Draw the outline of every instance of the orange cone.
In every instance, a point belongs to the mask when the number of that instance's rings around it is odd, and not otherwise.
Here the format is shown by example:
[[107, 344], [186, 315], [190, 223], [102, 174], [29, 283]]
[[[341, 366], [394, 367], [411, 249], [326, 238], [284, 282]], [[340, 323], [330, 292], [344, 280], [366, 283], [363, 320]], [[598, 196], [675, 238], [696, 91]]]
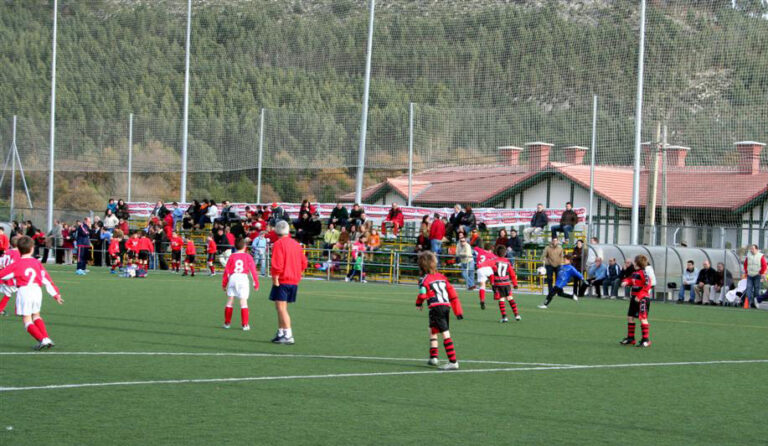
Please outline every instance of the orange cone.
[[749, 309], [750, 307], [750, 297], [748, 297], [746, 293], [744, 293], [743, 298], [744, 298], [743, 302], [743, 308], [745, 309]]

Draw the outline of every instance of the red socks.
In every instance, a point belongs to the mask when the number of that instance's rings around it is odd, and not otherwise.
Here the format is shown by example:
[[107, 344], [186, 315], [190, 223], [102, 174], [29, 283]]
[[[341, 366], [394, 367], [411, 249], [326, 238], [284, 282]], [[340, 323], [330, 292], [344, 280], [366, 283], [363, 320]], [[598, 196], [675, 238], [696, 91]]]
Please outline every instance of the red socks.
[[451, 338], [448, 338], [444, 339], [444, 347], [446, 351], [446, 353], [450, 362], [455, 363], [457, 360], [453, 342]]
[[215, 272], [214, 267], [213, 265], [209, 265], [209, 267], [211, 274], [214, 274]]
[[514, 299], [510, 298], [509, 303], [512, 309], [514, 315], [517, 316], [519, 315], [516, 303]]
[[48, 335], [44, 322], [42, 318], [39, 318], [33, 321], [33, 322], [43, 337], [43, 338], [48, 337]]
[[485, 300], [485, 298], [486, 290], [483, 288], [482, 287], [479, 291], [479, 297], [481, 302], [484, 302]]
[[30, 335], [38, 341], [41, 341], [46, 337], [42, 335], [36, 324], [32, 323], [30, 323], [30, 324], [26, 326], [26, 329]]
[[505, 301], [500, 299], [498, 302], [502, 317], [506, 317], [506, 310]]
[[646, 324], [641, 323], [642, 337], [643, 340], [648, 340], [649, 338], [649, 324], [645, 323]]
[[241, 314], [242, 326], [246, 326], [249, 325], [249, 310], [246, 306], [246, 308], [241, 308]]
[[225, 307], [225, 325], [230, 325], [232, 317], [233, 312], [233, 308], [229, 306]]
[[0, 300], [0, 312], [4, 311], [10, 298], [9, 296], [3, 296], [2, 300]]
[[628, 332], [627, 337], [631, 339], [634, 339], [635, 335], [635, 330], [636, 324], [633, 322], [628, 322], [627, 328], [628, 326]]
[[431, 344], [430, 347], [429, 352], [430, 358], [436, 358], [438, 357], [438, 353], [439, 351], [437, 347], [431, 347]]

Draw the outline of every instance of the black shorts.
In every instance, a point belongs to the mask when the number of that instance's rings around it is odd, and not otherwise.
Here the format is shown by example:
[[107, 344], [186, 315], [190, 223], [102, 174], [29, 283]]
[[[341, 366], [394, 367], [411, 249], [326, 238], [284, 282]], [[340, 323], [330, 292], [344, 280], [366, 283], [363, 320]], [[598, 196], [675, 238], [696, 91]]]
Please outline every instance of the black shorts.
[[209, 253], [207, 256], [207, 262], [213, 262], [215, 261], [216, 255], [215, 253]]
[[512, 295], [512, 289], [511, 285], [493, 285], [492, 288], [494, 294], [494, 298], [498, 300], [501, 298], [505, 298]]
[[195, 263], [195, 255], [186, 255], [185, 262], [186, 263], [191, 264]]
[[172, 251], [172, 261], [179, 262], [181, 259], [181, 251], [179, 250], [177, 251]]
[[650, 298], [647, 297], [640, 300], [638, 303], [633, 296], [630, 300], [627, 316], [643, 319], [647, 319], [650, 309]]
[[130, 251], [130, 250], [126, 252], [128, 260], [129, 259], [134, 259], [137, 257], [137, 253], [134, 251]]
[[148, 260], [150, 252], [147, 250], [140, 250], [138, 256], [139, 260]]
[[447, 305], [439, 305], [429, 309], [429, 326], [433, 334], [445, 332], [449, 330], [449, 323], [450, 307]]
[[274, 301], [283, 301], [289, 303], [293, 303], [296, 301], [298, 285], [282, 284], [277, 287], [273, 286], [270, 293], [269, 300]]

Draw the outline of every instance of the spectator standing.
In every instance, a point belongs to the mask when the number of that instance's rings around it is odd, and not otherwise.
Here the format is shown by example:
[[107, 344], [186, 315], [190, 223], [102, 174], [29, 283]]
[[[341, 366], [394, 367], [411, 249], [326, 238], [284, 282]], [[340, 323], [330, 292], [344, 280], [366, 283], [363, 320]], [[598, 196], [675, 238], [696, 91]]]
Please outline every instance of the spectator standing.
[[552, 237], [557, 237], [557, 232], [563, 232], [564, 239], [564, 243], [569, 242], [570, 233], [578, 223], [578, 216], [575, 211], [572, 210], [572, 202], [566, 202], [566, 210], [561, 214], [560, 224], [552, 226], [551, 231]]
[[760, 294], [761, 282], [768, 269], [768, 265], [764, 256], [756, 244], [749, 245], [749, 250], [744, 262], [744, 271], [747, 277], [747, 287], [743, 298], [752, 300], [757, 308], [757, 299]]
[[699, 304], [710, 305], [710, 293], [712, 286], [716, 284], [717, 278], [717, 274], [716, 270], [712, 268], [709, 262], [705, 260], [702, 264], [702, 269], [700, 270], [696, 280], [695, 293], [695, 303]]
[[467, 290], [472, 290], [475, 288], [474, 279], [474, 265], [473, 250], [468, 242], [464, 233], [459, 231], [458, 240], [459, 240], [456, 251], [456, 255], [460, 264], [462, 277], [464, 278]]
[[584, 254], [583, 249], [583, 241], [580, 239], [576, 241], [576, 242], [571, 254], [571, 264], [578, 272], [583, 273], [583, 258]]
[[117, 217], [111, 210], [107, 209], [105, 217], [103, 221], [104, 228], [109, 232], [113, 232], [119, 223], [119, 219]]
[[397, 237], [401, 228], [403, 227], [404, 223], [404, 216], [402, 211], [396, 203], [392, 203], [391, 208], [382, 224], [381, 231], [385, 238], [390, 238], [387, 232], [387, 224], [391, 225], [393, 228], [393, 238]]
[[[537, 204], [537, 209], [531, 219], [529, 228], [524, 229], [524, 235], [526, 239], [530, 240], [533, 235], [538, 235], [542, 234], [548, 223], [548, 217], [544, 210], [543, 204]], [[553, 239], [556, 238], [553, 234]]]
[[686, 267], [682, 274], [682, 283], [678, 295], [678, 303], [683, 303], [685, 299], [685, 291], [689, 291], [690, 295], [689, 301], [692, 305], [695, 301], [695, 292], [694, 287], [698, 276], [698, 272], [695, 268], [694, 260], [687, 260]]
[[289, 217], [287, 213], [277, 202], [273, 202], [271, 207], [271, 211], [269, 215], [269, 224], [274, 227], [280, 221], [284, 221], [288, 222]]
[[330, 217], [328, 223], [333, 225], [337, 227], [342, 226], [346, 226], [347, 222], [349, 219], [349, 215], [348, 211], [345, 206], [341, 203], [337, 203], [333, 210], [331, 212]]
[[459, 204], [455, 204], [453, 212], [449, 218], [449, 222], [451, 227], [453, 236], [458, 239], [458, 234], [462, 228], [462, 221], [464, 214]]
[[300, 245], [290, 238], [288, 222], [282, 221], [276, 225], [275, 230], [280, 238], [274, 245], [271, 263], [271, 272], [273, 285], [269, 299], [275, 303], [278, 320], [278, 331], [272, 341], [273, 343], [290, 345], [294, 344], [290, 315], [288, 311], [288, 304], [296, 301], [297, 291], [303, 271], [307, 268], [307, 260]]
[[157, 201], [157, 202], [150, 215], [156, 217], [161, 220], [170, 212], [165, 206], [163, 201]]
[[172, 202], [173, 210], [172, 209], [171, 214], [173, 221], [173, 229], [176, 230], [178, 223], [183, 221], [184, 216], [184, 212], [178, 204], [177, 202]]
[[62, 227], [61, 237], [62, 241], [62, 247], [63, 255], [62, 262], [67, 265], [71, 265], [72, 263], [73, 250], [75, 249], [73, 238], [73, 230], [68, 224], [64, 224]]
[[606, 277], [603, 283], [603, 294], [608, 297], [614, 298], [618, 296], [618, 290], [620, 283], [621, 267], [617, 263], [615, 258], [611, 258], [607, 267], [607, 272]]
[[117, 204], [114, 198], [110, 198], [108, 201], [107, 208], [106, 206], [106, 211], [111, 211], [113, 214], [117, 212]]
[[255, 264], [259, 266], [261, 276], [266, 276], [266, 250], [268, 241], [265, 237], [264, 232], [259, 232], [257, 236], [253, 240], [251, 245], [252, 253], [254, 260]]
[[441, 253], [442, 243], [446, 233], [445, 229], [445, 225], [441, 218], [439, 213], [434, 213], [434, 220], [430, 227], [429, 234], [430, 246], [431, 250], [437, 257], [439, 264], [439, 256]]
[[563, 249], [559, 244], [558, 238], [554, 237], [543, 251], [542, 256], [542, 261], [545, 267], [546, 273], [546, 281], [548, 288], [548, 293], [553, 289], [553, 279], [556, 275], [559, 268], [563, 263], [564, 255]]
[[90, 238], [90, 225], [91, 221], [89, 217], [85, 217], [82, 223], [76, 229], [75, 240], [77, 251], [77, 265], [76, 274], [81, 275], [85, 275], [87, 272], [87, 262], [90, 256], [91, 245]]
[[123, 200], [124, 199], [119, 199], [117, 203], [117, 209], [115, 213], [115, 215], [119, 218], [117, 219], [129, 220], [130, 216], [130, 214], [129, 209], [127, 205]]

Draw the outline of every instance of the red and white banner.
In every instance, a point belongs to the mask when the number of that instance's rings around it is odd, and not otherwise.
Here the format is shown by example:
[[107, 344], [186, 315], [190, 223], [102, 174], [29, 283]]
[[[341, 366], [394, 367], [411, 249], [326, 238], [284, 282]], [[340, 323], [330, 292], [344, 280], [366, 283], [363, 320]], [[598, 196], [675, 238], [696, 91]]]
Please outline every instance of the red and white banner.
[[[475, 215], [477, 223], [484, 223], [489, 227], [497, 227], [514, 225], [529, 224], [536, 210], [526, 208], [518, 209], [476, 208], [472, 210]], [[436, 212], [442, 216], [449, 217], [453, 212], [453, 208], [429, 208], [400, 206], [406, 221], [420, 221], [424, 215], [432, 215]], [[127, 206], [132, 216], [147, 218], [155, 207], [155, 203], [145, 202], [130, 202]], [[367, 217], [375, 221], [383, 221], [392, 206], [362, 205]], [[330, 204], [313, 204], [322, 219], [329, 218], [331, 212], [336, 205], [334, 202]], [[300, 203], [277, 203], [293, 218], [297, 218], [301, 205]], [[559, 223], [561, 215], [565, 209], [544, 209], [551, 223]], [[232, 203], [232, 210], [238, 213], [243, 218], [245, 214], [245, 207], [249, 206], [255, 210], [258, 205], [246, 203]], [[586, 208], [573, 208], [579, 218], [580, 223], [586, 222]], [[182, 210], [186, 210], [189, 204], [180, 204], [179, 206]], [[352, 204], [345, 204], [348, 210], [352, 208]], [[172, 205], [166, 204], [167, 208], [172, 209]], [[271, 204], [264, 204], [263, 206], [271, 207]]]

